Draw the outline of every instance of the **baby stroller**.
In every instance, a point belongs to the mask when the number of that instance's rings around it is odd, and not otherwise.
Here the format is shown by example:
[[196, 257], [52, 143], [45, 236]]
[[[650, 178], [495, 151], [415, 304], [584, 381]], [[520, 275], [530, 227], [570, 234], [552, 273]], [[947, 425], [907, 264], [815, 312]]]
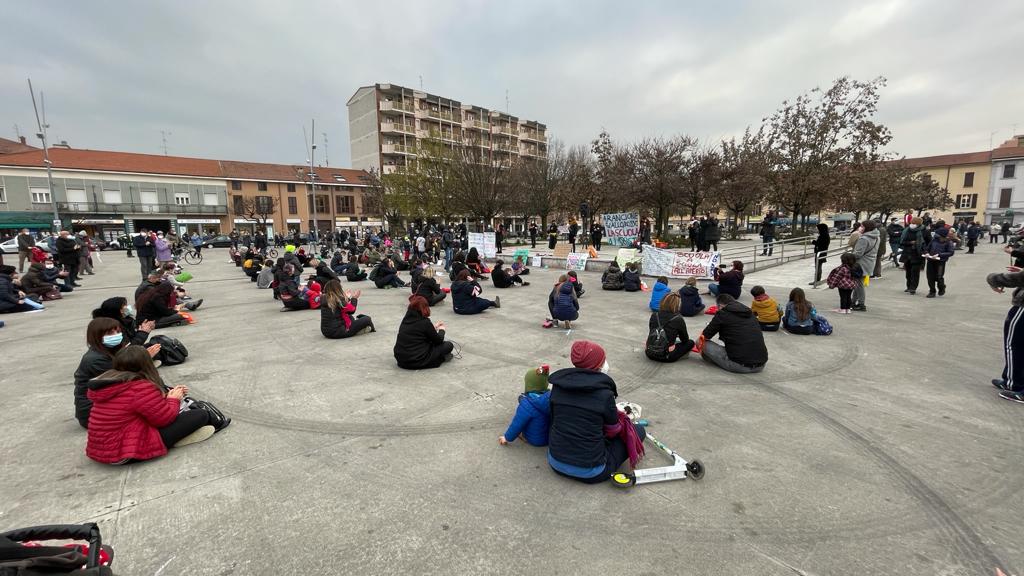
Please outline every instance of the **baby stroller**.
[[[109, 566], [113, 558], [113, 550], [108, 546], [102, 546], [99, 527], [94, 522], [80, 525], [53, 525], [24, 528], [0, 533], [0, 576], [37, 576], [60, 574], [80, 576], [114, 576]], [[35, 541], [58, 540], [68, 539], [88, 541], [88, 545], [73, 544], [61, 545], [40, 545]]]

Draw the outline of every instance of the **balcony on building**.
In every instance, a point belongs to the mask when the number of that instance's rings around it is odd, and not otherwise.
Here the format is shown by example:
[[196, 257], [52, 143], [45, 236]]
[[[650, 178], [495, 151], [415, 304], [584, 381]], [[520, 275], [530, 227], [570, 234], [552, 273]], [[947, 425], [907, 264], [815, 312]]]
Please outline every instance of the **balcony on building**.
[[[175, 204], [158, 204], [124, 203], [112, 204], [96, 202], [78, 202], [72, 203], [62, 202], [57, 204], [59, 211], [67, 213], [129, 213], [133, 214], [144, 213], [169, 214], [217, 214], [222, 215], [227, 214], [227, 205]], [[48, 205], [44, 205], [47, 210], [53, 209]]]
[[491, 126], [489, 122], [483, 121], [476, 119], [466, 119], [462, 121], [463, 128], [468, 129], [481, 130], [485, 131], [489, 131], [490, 127]]
[[399, 122], [383, 122], [381, 125], [381, 132], [392, 132], [415, 135], [417, 131], [413, 125]]
[[542, 133], [535, 130], [521, 128], [519, 134], [520, 139], [524, 139], [533, 141], [538, 142], [546, 142], [546, 136]]
[[379, 103], [380, 110], [383, 112], [410, 113], [414, 113], [414, 109], [412, 104], [408, 102], [395, 101], [391, 100], [384, 100]]
[[413, 147], [401, 144], [393, 143], [386, 143], [382, 145], [382, 154], [389, 154], [415, 155], [415, 150]]

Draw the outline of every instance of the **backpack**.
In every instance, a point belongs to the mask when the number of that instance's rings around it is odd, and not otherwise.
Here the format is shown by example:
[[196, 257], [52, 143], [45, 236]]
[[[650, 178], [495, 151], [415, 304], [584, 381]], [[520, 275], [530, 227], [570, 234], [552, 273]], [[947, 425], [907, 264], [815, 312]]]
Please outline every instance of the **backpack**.
[[157, 358], [165, 365], [169, 366], [184, 363], [188, 355], [188, 350], [180, 341], [172, 337], [162, 335], [158, 335], [150, 338], [148, 345], [157, 344], [162, 346]]
[[814, 335], [826, 336], [831, 335], [833, 331], [833, 327], [825, 317], [819, 314], [814, 320]]
[[660, 314], [655, 311], [655, 316], [658, 322], [658, 326], [649, 333], [646, 342], [646, 352], [650, 355], [661, 358], [668, 356], [670, 344], [668, 340], [667, 335], [660, 321]]
[[216, 407], [211, 403], [207, 401], [197, 400], [186, 396], [185, 402], [190, 410], [195, 410], [199, 409], [206, 410], [209, 414], [209, 424], [214, 426], [216, 433], [230, 425], [231, 419], [227, 417]]

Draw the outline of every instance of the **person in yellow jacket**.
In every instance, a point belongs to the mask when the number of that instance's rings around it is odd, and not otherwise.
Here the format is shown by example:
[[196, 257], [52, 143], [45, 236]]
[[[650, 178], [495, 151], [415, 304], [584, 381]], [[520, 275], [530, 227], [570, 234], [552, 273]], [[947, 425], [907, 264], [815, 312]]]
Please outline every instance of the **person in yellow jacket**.
[[758, 285], [751, 288], [750, 293], [753, 298], [751, 309], [754, 313], [760, 326], [762, 331], [777, 331], [780, 325], [782, 312], [782, 308], [774, 299], [767, 295], [765, 290], [762, 286]]

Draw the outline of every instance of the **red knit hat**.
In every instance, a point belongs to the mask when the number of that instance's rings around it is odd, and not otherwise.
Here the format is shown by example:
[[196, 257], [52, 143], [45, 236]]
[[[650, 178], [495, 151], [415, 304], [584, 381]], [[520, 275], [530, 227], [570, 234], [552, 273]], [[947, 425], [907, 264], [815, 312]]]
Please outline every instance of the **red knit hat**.
[[573, 365], [578, 368], [594, 370], [600, 370], [606, 360], [606, 356], [605, 352], [601, 346], [594, 342], [586, 340], [577, 340], [572, 344], [570, 358]]

